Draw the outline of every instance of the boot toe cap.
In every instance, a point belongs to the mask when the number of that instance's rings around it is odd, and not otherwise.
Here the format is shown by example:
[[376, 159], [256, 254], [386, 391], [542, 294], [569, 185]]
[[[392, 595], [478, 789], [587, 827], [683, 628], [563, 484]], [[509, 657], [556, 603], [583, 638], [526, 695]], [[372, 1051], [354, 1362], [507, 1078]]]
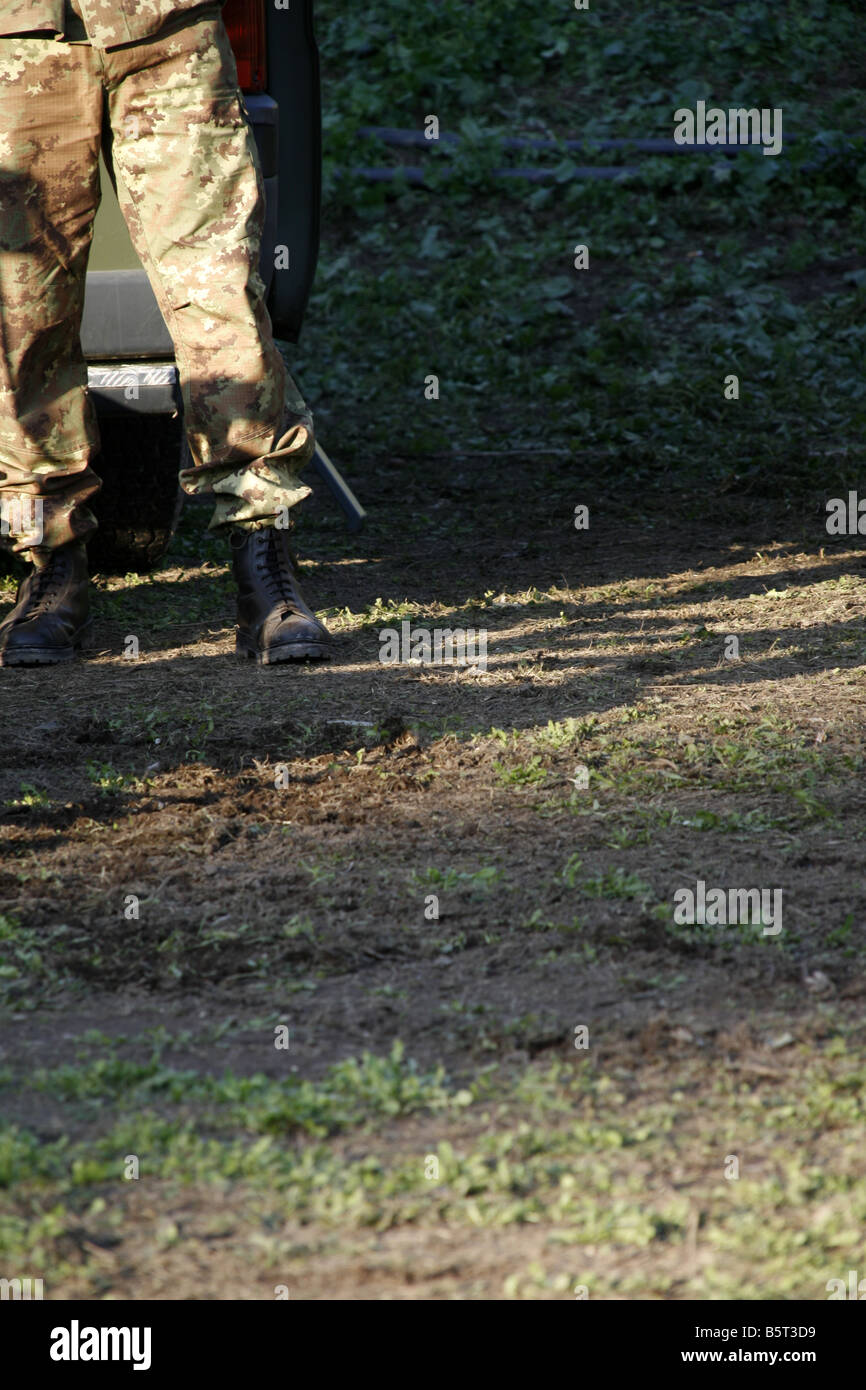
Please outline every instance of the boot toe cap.
[[326, 628], [316, 620], [297, 615], [290, 615], [274, 622], [265, 624], [258, 635], [257, 641], [249, 634], [239, 629], [237, 643], [237, 653], [255, 657], [261, 665], [296, 660], [316, 660], [329, 659], [331, 652], [331, 638]]
[[4, 631], [0, 631], [0, 665], [51, 664], [74, 659], [77, 643], [62, 629], [46, 632], [45, 627], [33, 622], [12, 625]]

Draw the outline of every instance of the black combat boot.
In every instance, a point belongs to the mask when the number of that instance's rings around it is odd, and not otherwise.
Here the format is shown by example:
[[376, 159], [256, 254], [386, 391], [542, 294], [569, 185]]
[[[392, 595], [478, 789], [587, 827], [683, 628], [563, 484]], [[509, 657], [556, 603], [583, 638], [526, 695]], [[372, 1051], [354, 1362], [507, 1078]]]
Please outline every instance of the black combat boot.
[[31, 550], [32, 569], [19, 586], [15, 607], [0, 626], [0, 666], [50, 664], [72, 660], [81, 642], [82, 636], [92, 622], [89, 610], [88, 573], [86, 545], [83, 541], [75, 541], [49, 551]]
[[329, 658], [331, 637], [306, 603], [299, 587], [295, 560], [288, 548], [286, 528], [267, 527], [250, 533], [236, 527], [230, 533], [234, 577], [238, 585], [236, 654], [255, 658], [258, 664], [270, 664], [289, 660]]

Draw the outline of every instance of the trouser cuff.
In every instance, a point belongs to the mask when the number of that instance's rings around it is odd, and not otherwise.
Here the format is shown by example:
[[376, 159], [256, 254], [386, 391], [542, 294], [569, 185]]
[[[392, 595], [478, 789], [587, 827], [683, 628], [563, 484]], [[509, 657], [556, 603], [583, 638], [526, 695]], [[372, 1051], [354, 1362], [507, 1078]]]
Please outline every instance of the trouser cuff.
[[54, 479], [49, 475], [42, 481], [50, 491], [34, 494], [31, 483], [26, 489], [0, 489], [0, 538], [5, 545], [21, 556], [32, 550], [48, 552], [73, 542], [89, 540], [98, 528], [97, 519], [85, 502], [99, 492], [102, 484], [96, 474], [88, 468], [70, 478]]
[[189, 494], [212, 493], [215, 498], [215, 508], [208, 530], [223, 531], [233, 528], [256, 530], [268, 526], [288, 526], [288, 512], [311, 494], [312, 489], [301, 481], [298, 475], [311, 459], [315, 448], [311, 422], [296, 420], [281, 437], [273, 451], [259, 458], [238, 464], [213, 464], [182, 471], [180, 477], [181, 485]]

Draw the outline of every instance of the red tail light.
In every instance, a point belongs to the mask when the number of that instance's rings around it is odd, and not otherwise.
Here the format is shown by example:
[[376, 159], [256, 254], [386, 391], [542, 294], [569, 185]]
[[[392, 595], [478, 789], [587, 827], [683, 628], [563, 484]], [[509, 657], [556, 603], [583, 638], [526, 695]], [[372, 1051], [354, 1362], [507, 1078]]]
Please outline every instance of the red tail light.
[[243, 92], [255, 93], [262, 92], [266, 85], [266, 54], [264, 0], [225, 0], [222, 15], [236, 60], [239, 84]]

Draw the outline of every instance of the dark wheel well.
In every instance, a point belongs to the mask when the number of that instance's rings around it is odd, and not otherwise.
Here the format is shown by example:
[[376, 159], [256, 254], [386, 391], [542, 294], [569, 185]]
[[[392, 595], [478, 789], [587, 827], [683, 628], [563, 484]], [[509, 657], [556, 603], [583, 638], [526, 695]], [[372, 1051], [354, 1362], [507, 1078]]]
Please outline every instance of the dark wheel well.
[[102, 491], [89, 503], [99, 522], [99, 529], [88, 545], [91, 571], [107, 574], [143, 573], [155, 567], [166, 551], [179, 519], [184, 496], [178, 485], [178, 473], [187, 444], [181, 415], [131, 414], [100, 416], [101, 451], [92, 464], [103, 484]]

